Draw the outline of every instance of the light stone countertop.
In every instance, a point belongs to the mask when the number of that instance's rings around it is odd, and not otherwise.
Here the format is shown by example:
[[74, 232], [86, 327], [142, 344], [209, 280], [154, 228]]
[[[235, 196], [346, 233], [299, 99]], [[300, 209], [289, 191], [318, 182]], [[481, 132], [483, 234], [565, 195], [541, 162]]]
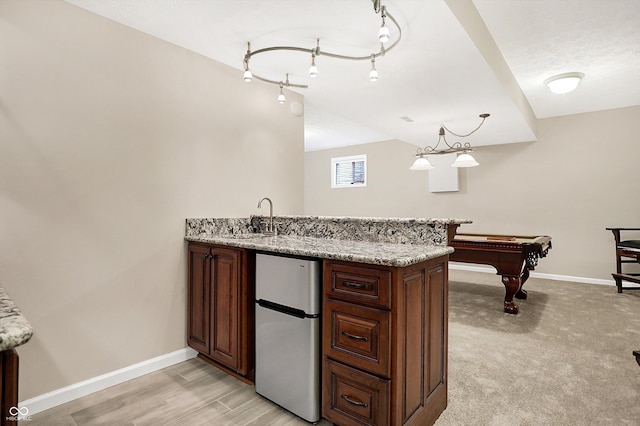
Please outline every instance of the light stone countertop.
[[32, 336], [33, 332], [32, 327], [13, 302], [4, 289], [0, 288], [0, 351], [2, 351], [14, 348], [27, 342]]
[[[426, 218], [404, 217], [377, 217], [373, 216], [369, 217], [351, 216], [327, 216], [305, 215], [277, 215], [273, 218], [297, 219], [320, 220], [326, 220], [344, 222], [360, 222], [365, 221], [387, 223], [410, 223], [433, 224], [469, 224], [473, 222], [471, 219], [461, 218]], [[257, 217], [269, 217], [262, 215], [251, 215]]]
[[311, 257], [389, 266], [403, 267], [454, 252], [452, 247], [441, 245], [401, 244], [377, 242], [368, 242], [321, 238], [285, 235], [273, 236], [264, 236], [260, 234], [242, 234], [237, 236], [209, 234], [186, 236], [184, 240], [251, 249], [261, 251]]

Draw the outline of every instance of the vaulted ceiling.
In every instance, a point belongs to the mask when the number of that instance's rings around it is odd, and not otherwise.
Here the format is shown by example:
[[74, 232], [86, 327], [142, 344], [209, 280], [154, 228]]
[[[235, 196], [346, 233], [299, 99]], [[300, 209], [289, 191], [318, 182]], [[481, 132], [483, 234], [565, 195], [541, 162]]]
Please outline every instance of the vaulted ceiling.
[[[320, 75], [313, 80], [308, 74], [310, 54], [298, 52], [273, 52], [257, 55], [251, 59], [251, 69], [256, 74], [279, 82], [288, 73], [291, 82], [309, 85], [306, 89], [289, 88], [305, 95], [305, 149], [313, 150], [385, 140], [397, 139], [420, 146], [436, 143], [439, 125], [444, 124], [455, 132], [466, 133], [479, 123], [478, 114], [490, 112], [491, 116], [470, 141], [474, 146], [532, 141], [536, 140], [536, 120], [542, 118], [622, 107], [640, 104], [640, 0], [382, 0], [388, 11], [397, 21], [402, 31], [402, 39], [396, 47], [375, 61], [380, 80], [369, 82], [370, 61], [346, 61], [320, 55], [316, 60]], [[377, 36], [381, 16], [374, 12], [371, 0], [329, 0], [317, 1], [271, 0], [66, 0], [70, 3], [236, 68], [240, 80], [248, 41], [253, 50], [271, 46], [298, 46], [311, 50], [319, 37], [321, 50], [350, 55], [367, 56], [379, 50]], [[542, 82], [551, 75], [573, 71], [586, 74], [576, 91], [563, 95], [552, 94]], [[274, 108], [291, 108], [293, 112], [299, 105], [275, 103], [279, 88], [274, 85]], [[392, 42], [398, 35], [391, 26]], [[267, 84], [254, 80], [251, 84]]]

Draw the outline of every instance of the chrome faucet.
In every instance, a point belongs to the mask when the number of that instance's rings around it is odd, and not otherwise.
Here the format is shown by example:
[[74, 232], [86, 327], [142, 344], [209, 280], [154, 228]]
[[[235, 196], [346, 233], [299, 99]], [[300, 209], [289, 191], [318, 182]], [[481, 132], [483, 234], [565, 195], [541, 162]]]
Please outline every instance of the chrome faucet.
[[266, 235], [276, 235], [277, 233], [273, 223], [273, 204], [270, 198], [264, 197], [258, 203], [257, 208], [261, 208], [262, 201], [266, 200], [270, 203], [269, 221], [267, 224], [266, 229], [263, 233]]

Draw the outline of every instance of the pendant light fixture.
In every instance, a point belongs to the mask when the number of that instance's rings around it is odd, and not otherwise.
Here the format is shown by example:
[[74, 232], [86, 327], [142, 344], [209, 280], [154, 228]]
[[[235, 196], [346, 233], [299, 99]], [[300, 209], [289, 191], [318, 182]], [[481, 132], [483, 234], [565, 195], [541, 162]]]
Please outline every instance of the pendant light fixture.
[[[381, 15], [381, 25], [378, 32], [378, 40], [380, 43], [380, 51], [364, 56], [360, 56], [334, 53], [326, 51], [320, 49], [320, 40], [316, 39], [316, 46], [310, 49], [302, 47], [292, 46], [277, 46], [267, 47], [255, 50], [251, 50], [251, 44], [247, 43], [247, 50], [243, 59], [244, 73], [243, 78], [245, 82], [251, 82], [254, 78], [262, 81], [280, 86], [280, 93], [278, 97], [278, 103], [285, 103], [283, 87], [307, 88], [307, 84], [295, 83], [290, 83], [288, 77], [283, 81], [270, 79], [257, 75], [251, 71], [249, 64], [251, 58], [256, 55], [276, 51], [288, 51], [303, 52], [311, 55], [311, 64], [309, 68], [309, 76], [315, 79], [318, 75], [318, 68], [316, 64], [316, 58], [322, 55], [337, 59], [361, 61], [370, 60], [371, 64], [371, 68], [369, 74], [370, 81], [378, 81], [378, 73], [375, 66], [375, 59], [384, 55], [395, 47], [400, 41], [402, 37], [402, 32], [400, 26], [392, 15], [387, 11], [386, 7], [381, 5], [381, 0], [372, 0], [374, 12]], [[395, 28], [394, 33], [398, 37], [391, 43], [391, 32], [387, 24], [387, 17]]]
[[434, 169], [434, 167], [425, 156], [422, 156], [418, 157], [410, 168], [410, 170], [427, 170]]
[[455, 161], [452, 163], [452, 167], [474, 167], [479, 165], [479, 164], [472, 155], [468, 154], [468, 150], [457, 156]]
[[[434, 147], [428, 146], [422, 148], [418, 148], [415, 157], [417, 157], [410, 169], [411, 170], [429, 170], [435, 168], [428, 160], [427, 156], [432, 155], [439, 155], [453, 153], [458, 153], [456, 160], [450, 165], [457, 168], [474, 167], [480, 165], [470, 153], [472, 150], [471, 145], [467, 142], [464, 143], [456, 142], [450, 145], [446, 139], [446, 132], [454, 136], [462, 138], [467, 137], [476, 132], [484, 123], [486, 119], [491, 114], [485, 113], [478, 116], [483, 119], [475, 129], [468, 133], [463, 135], [454, 133], [444, 125], [440, 126], [438, 141]], [[445, 145], [439, 148], [441, 142]]]

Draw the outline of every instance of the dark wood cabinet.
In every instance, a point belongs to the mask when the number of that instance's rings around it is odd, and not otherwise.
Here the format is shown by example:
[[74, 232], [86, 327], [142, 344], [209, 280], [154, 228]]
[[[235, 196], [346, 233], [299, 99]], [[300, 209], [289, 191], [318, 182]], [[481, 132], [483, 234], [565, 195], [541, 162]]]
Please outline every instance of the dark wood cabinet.
[[204, 246], [193, 244], [189, 244], [188, 263], [188, 283], [187, 306], [188, 318], [187, 323], [188, 345], [200, 353], [209, 354], [210, 340], [210, 302], [211, 298], [210, 267], [210, 262], [211, 248], [208, 246]]
[[0, 352], [0, 400], [1, 408], [0, 412], [1, 416], [0, 421], [0, 425], [14, 425], [18, 424], [16, 419], [20, 413], [13, 412], [12, 408], [18, 408], [18, 393], [19, 357], [15, 349], [8, 349]]
[[244, 249], [204, 244], [190, 243], [188, 251], [188, 274], [187, 325], [188, 345], [206, 357], [243, 376], [251, 376], [253, 369], [253, 323], [254, 317], [253, 294], [253, 282], [255, 259], [253, 252]]
[[[405, 267], [394, 267], [330, 260], [323, 260], [322, 362], [322, 417], [340, 426], [375, 426], [432, 425], [447, 405], [448, 255], [432, 259]], [[191, 242], [188, 251], [188, 344], [200, 353], [201, 357], [246, 380], [252, 381], [254, 366], [254, 312], [255, 250]]]
[[393, 426], [409, 424], [431, 425], [446, 407], [447, 399], [448, 255], [433, 259], [406, 267], [390, 267], [328, 260], [324, 261], [323, 356], [323, 384], [322, 416], [340, 426], [361, 425]]

